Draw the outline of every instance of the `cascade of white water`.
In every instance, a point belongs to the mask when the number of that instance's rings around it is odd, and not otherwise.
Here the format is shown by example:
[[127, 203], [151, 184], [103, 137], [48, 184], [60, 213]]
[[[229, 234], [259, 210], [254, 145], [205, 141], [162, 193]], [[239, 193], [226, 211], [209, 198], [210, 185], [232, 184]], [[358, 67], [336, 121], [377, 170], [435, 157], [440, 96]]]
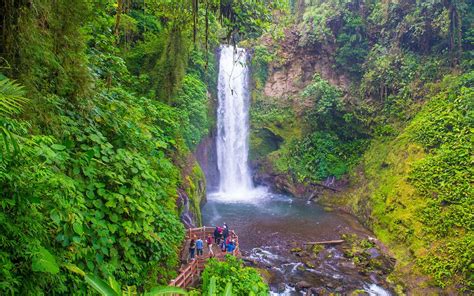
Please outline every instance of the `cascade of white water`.
[[217, 141], [217, 155], [218, 167], [220, 178], [220, 192], [226, 194], [236, 194], [248, 192], [253, 189], [248, 163], [249, 111], [248, 73], [247, 60], [247, 55], [244, 49], [227, 46], [222, 46], [220, 54], [218, 85]]

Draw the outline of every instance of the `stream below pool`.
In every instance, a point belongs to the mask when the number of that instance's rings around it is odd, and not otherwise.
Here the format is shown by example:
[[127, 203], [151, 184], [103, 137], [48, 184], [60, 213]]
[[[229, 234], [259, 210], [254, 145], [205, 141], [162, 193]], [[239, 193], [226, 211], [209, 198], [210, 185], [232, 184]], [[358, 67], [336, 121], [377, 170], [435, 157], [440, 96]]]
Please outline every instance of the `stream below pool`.
[[[309, 242], [341, 239], [342, 234], [348, 233], [364, 238], [372, 239], [369, 232], [365, 229], [350, 215], [330, 211], [317, 204], [279, 194], [268, 193], [264, 188], [257, 188], [246, 195], [233, 198], [227, 195], [209, 194], [207, 202], [202, 210], [204, 225], [221, 225], [226, 222], [238, 235], [242, 254], [246, 262], [258, 268], [266, 270], [267, 278], [270, 285], [272, 295], [323, 295], [331, 293], [337, 293], [345, 295], [356, 292], [354, 295], [391, 295], [390, 289], [385, 281], [386, 273], [382, 270], [363, 270], [347, 255], [347, 251], [351, 247], [344, 244], [338, 245], [327, 245], [316, 253], [307, 250], [302, 243]], [[367, 253], [375, 258], [384, 256], [379, 249], [373, 248]]]

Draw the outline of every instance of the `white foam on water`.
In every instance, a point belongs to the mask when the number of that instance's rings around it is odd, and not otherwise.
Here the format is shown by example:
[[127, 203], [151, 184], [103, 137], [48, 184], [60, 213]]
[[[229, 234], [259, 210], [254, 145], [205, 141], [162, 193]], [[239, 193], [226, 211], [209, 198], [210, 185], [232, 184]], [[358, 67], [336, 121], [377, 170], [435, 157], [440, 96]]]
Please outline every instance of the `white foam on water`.
[[364, 286], [364, 290], [371, 296], [391, 296], [391, 294], [390, 292], [375, 284], [371, 283]]
[[278, 292], [270, 291], [270, 295], [273, 296], [288, 296], [294, 294], [295, 290], [295, 288], [288, 285], [285, 285], [285, 290], [281, 292]]
[[250, 190], [238, 190], [230, 192], [225, 192], [221, 191], [219, 192], [209, 193], [207, 197], [210, 200], [217, 201], [221, 203], [258, 203], [264, 199], [268, 198], [268, 189], [265, 187], [257, 187]]

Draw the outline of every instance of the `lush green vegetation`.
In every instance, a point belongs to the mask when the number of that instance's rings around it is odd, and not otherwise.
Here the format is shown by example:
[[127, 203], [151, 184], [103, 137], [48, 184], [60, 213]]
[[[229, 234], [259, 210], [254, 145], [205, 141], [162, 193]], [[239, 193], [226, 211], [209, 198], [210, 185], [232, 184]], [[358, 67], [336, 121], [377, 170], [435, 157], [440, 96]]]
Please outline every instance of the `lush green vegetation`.
[[334, 176], [338, 178], [347, 173], [349, 168], [357, 161], [363, 148], [364, 134], [358, 134], [357, 127], [361, 125], [354, 119], [354, 115], [348, 112], [344, 106], [341, 90], [315, 74], [312, 82], [302, 91], [302, 99], [306, 101], [301, 104], [310, 107], [303, 111], [302, 117], [307, 127], [306, 134], [303, 139], [292, 143], [290, 149], [289, 168], [301, 182], [306, 179], [321, 180], [328, 176]]
[[[332, 177], [349, 179], [351, 185], [339, 201], [353, 210], [396, 254], [398, 261], [394, 275], [428, 275], [428, 284], [451, 291], [473, 289], [473, 142], [473, 107], [474, 7], [467, 1], [335, 1], [199, 0], [157, 1], [119, 0], [75, 1], [24, 0], [1, 2], [0, 85], [0, 295], [91, 294], [84, 276], [108, 279], [114, 293], [120, 294], [119, 282], [124, 289], [142, 293], [174, 277], [184, 229], [179, 217], [185, 209], [177, 207], [177, 199], [186, 198], [197, 224], [201, 223], [200, 206], [204, 193], [204, 175], [191, 153], [214, 126], [216, 75], [215, 47], [222, 42], [247, 44], [252, 47], [253, 92], [251, 158], [267, 174], [287, 177], [289, 183], [315, 183]], [[255, 270], [246, 268], [231, 256], [223, 263], [212, 260], [204, 274], [204, 292], [216, 286], [216, 293], [265, 294], [269, 290]], [[293, 78], [300, 88], [283, 97], [265, 95], [266, 81], [277, 71], [290, 65], [296, 56], [303, 71]], [[418, 282], [405, 281], [408, 288], [416, 290]], [[64, 270], [72, 266], [84, 272], [77, 274]], [[317, 73], [304, 73], [311, 68]]]
[[231, 284], [232, 294], [237, 295], [268, 295], [268, 285], [264, 283], [262, 278], [255, 269], [243, 266], [243, 262], [231, 255], [227, 255], [225, 261], [220, 262], [214, 259], [210, 259], [202, 275], [203, 285], [203, 291], [209, 291], [211, 286], [216, 290], [208, 295], [220, 294], [225, 291], [229, 283]]
[[[280, 18], [281, 23], [288, 23], [286, 31], [298, 32], [297, 47], [287, 44], [284, 39], [267, 34], [256, 47], [252, 63], [254, 70], [253, 75], [257, 90], [254, 94], [255, 107], [252, 114], [254, 159], [281, 174], [289, 173], [294, 180], [322, 180], [330, 176], [341, 177], [357, 162], [366, 145], [368, 138], [379, 135], [393, 136], [418, 110], [420, 101], [426, 97], [425, 84], [438, 80], [453, 69], [468, 69], [472, 51], [470, 23], [473, 17], [473, 10], [464, 1], [403, 4], [376, 1], [368, 2], [306, 1], [293, 7], [296, 17], [283, 14]], [[316, 52], [313, 61], [307, 59], [304, 63], [317, 63], [317, 55], [328, 55], [333, 67], [320, 64], [324, 78], [317, 73], [313, 80], [302, 84], [299, 93], [289, 97], [271, 98], [263, 96], [263, 85], [268, 76], [268, 68], [277, 69], [292, 62], [283, 60], [293, 52]], [[297, 117], [296, 122], [287, 122], [295, 130], [302, 130], [301, 136], [282, 131], [289, 128], [284, 124], [280, 124], [282, 113]], [[334, 85], [334, 77], [349, 76], [351, 81]], [[296, 42], [290, 33], [288, 42]], [[275, 123], [281, 126], [271, 127]]]
[[[472, 60], [473, 48], [472, 37], [473, 7], [466, 1], [395, 2], [391, 1], [317, 1], [298, 1], [293, 7], [294, 18], [286, 14], [286, 39], [268, 34], [259, 40], [253, 63], [257, 69], [254, 73], [255, 85], [263, 85], [253, 95], [252, 125], [254, 129], [251, 139], [253, 160], [263, 174], [286, 177], [286, 182], [309, 184], [332, 176], [350, 181], [349, 189], [337, 197], [341, 205], [350, 207], [356, 215], [395, 251], [398, 262], [392, 279], [414, 293], [424, 294], [423, 287], [436, 286], [451, 291], [472, 289], [473, 208], [472, 131], [473, 127]], [[272, 75], [281, 79], [283, 73], [296, 82], [282, 81], [296, 88], [280, 97], [274, 93], [266, 97], [266, 89], [278, 83]], [[316, 64], [313, 80], [296, 77], [291, 63]], [[268, 64], [267, 72], [260, 68]], [[276, 90], [286, 88], [277, 84]], [[328, 196], [326, 201], [337, 202]], [[268, 78], [269, 84], [261, 83]]]
[[213, 126], [212, 95], [215, 91], [216, 78], [214, 50], [220, 38], [231, 41], [235, 38], [259, 34], [271, 19], [270, 11], [274, 7], [263, 1], [64, 1], [8, 1], [0, 4], [1, 19], [0, 68], [0, 294], [42, 295], [47, 294], [87, 294], [89, 288], [81, 277], [62, 268], [71, 263], [97, 278], [115, 278], [125, 287], [135, 287], [139, 292], [159, 284], [166, 284], [175, 273], [179, 252], [185, 229], [179, 219], [182, 209], [177, 208], [178, 190], [187, 194], [196, 223], [200, 223], [200, 203], [204, 193], [204, 175], [190, 153]]
[[416, 272], [416, 268], [410, 264], [414, 260], [421, 271], [432, 276], [433, 284], [443, 287], [455, 285], [459, 288], [466, 289], [473, 287], [472, 270], [472, 246], [474, 241], [472, 221], [474, 210], [472, 186], [473, 174], [471, 157], [473, 152], [472, 133], [472, 101], [473, 72], [457, 77], [448, 76], [439, 84], [433, 86], [432, 98], [413, 119], [400, 135], [391, 138], [381, 136], [376, 139], [365, 154], [360, 168], [363, 178], [358, 169], [352, 177], [354, 185], [345, 201], [360, 215], [382, 240], [392, 246], [400, 260], [398, 267], [399, 273]]

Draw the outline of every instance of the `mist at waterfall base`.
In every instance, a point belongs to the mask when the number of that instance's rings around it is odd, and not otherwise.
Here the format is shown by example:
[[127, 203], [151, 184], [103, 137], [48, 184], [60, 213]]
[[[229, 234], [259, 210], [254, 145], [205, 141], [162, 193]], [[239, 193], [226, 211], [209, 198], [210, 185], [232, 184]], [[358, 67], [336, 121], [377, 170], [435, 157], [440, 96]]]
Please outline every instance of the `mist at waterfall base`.
[[328, 240], [339, 239], [342, 232], [366, 231], [357, 225], [353, 225], [353, 219], [333, 213], [327, 212], [319, 205], [272, 192], [263, 187], [254, 187], [248, 161], [249, 139], [249, 70], [247, 66], [248, 56], [244, 49], [222, 46], [220, 52], [218, 88], [217, 133], [216, 145], [217, 149], [217, 165], [219, 172], [219, 188], [214, 192], [208, 193], [207, 202], [202, 209], [203, 223], [211, 226], [227, 224], [238, 233], [242, 255], [257, 261], [270, 271], [272, 278], [269, 282], [273, 295], [299, 295], [292, 286], [297, 282], [303, 280], [317, 285], [322, 282], [326, 283], [335, 281], [348, 288], [362, 288], [371, 295], [390, 295], [366, 277], [358, 275], [356, 270], [345, 261], [340, 251], [334, 248], [329, 249], [331, 256], [320, 266], [309, 269], [302, 270], [290, 250], [304, 241]]

